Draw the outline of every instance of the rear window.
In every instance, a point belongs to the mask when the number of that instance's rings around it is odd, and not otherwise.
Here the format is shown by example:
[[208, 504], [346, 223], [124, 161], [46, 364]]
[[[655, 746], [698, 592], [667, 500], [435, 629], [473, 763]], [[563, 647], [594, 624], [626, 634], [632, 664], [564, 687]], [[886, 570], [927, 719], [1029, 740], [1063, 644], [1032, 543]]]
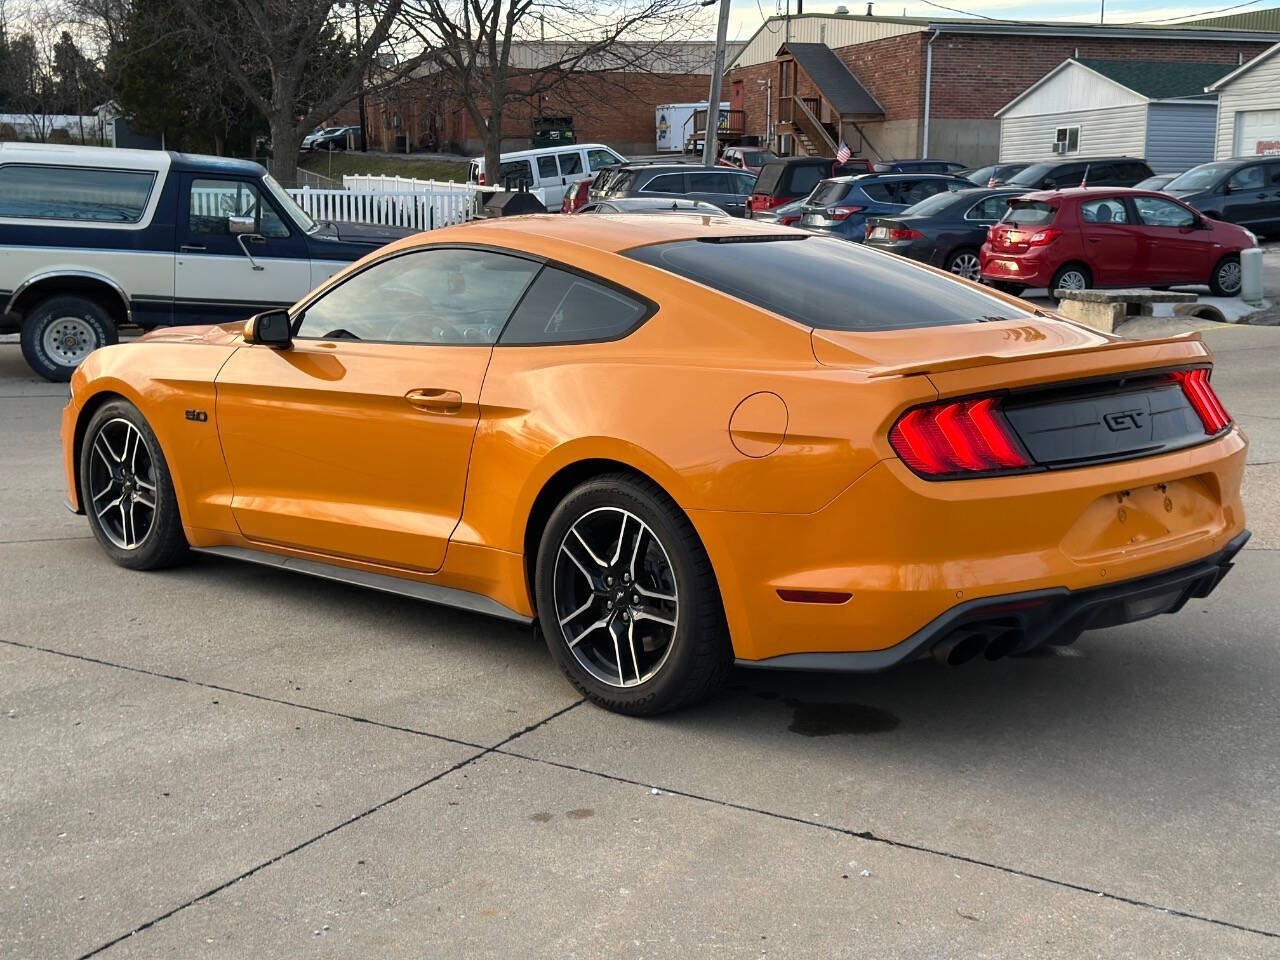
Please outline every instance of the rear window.
[[749, 166], [761, 166], [773, 157], [773, 154], [767, 152], [751, 151], [742, 154], [742, 158], [745, 164]]
[[786, 192], [793, 195], [807, 195], [828, 175], [825, 166], [807, 165], [798, 165], [791, 168], [790, 182]]
[[0, 217], [10, 217], [112, 223], [137, 223], [143, 217], [156, 175], [150, 172], [96, 169], [56, 166], [6, 165], [0, 168]]
[[785, 164], [777, 163], [769, 163], [764, 166], [759, 175], [753, 192], [760, 194], [773, 195], [779, 183], [782, 174], [786, 168]]
[[812, 204], [824, 206], [838, 202], [844, 199], [853, 186], [849, 182], [827, 181], [820, 184], [813, 192], [807, 201]]
[[1010, 201], [1008, 212], [1004, 216], [1002, 222], [1026, 226], [1037, 226], [1051, 223], [1057, 210], [1044, 201], [1015, 199]]
[[650, 245], [630, 251], [627, 256], [743, 300], [804, 325], [821, 329], [871, 331], [958, 324], [987, 319], [1020, 319], [1029, 316], [1001, 300], [923, 268], [907, 267], [899, 260], [843, 240], [813, 236], [763, 238], [757, 235], [749, 238], [711, 238]]
[[909, 211], [912, 215], [933, 216], [957, 201], [952, 193], [944, 191], [922, 200], [910, 207]]
[[1010, 184], [1018, 186], [1036, 186], [1055, 168], [1056, 164], [1042, 163], [1030, 165], [1009, 179]]

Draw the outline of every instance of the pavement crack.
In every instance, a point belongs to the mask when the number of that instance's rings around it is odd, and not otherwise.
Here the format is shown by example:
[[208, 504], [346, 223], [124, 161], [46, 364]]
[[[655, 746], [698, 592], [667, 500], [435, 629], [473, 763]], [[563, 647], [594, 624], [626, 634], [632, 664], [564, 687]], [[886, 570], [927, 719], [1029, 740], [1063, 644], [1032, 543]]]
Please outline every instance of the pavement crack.
[[582, 704], [585, 700], [579, 699], [490, 747], [480, 748], [477, 752], [419, 783], [404, 790], [264, 861], [123, 934], [80, 956], [77, 960], [84, 960], [101, 954], [112, 947], [159, 924], [186, 909], [204, 901], [296, 853], [381, 810], [403, 799], [498, 750], [501, 745], [540, 727]]
[[660, 785], [558, 761], [523, 754], [513, 750], [503, 749], [498, 745], [490, 751], [501, 755], [554, 767], [633, 786], [659, 790], [663, 793], [831, 832], [900, 849], [921, 853], [996, 871], [1011, 876], [1040, 882], [1136, 907], [1274, 939], [1280, 939], [1280, 933], [1161, 905], [1141, 899], [987, 860], [876, 834], [871, 831], [859, 831], [802, 817]]

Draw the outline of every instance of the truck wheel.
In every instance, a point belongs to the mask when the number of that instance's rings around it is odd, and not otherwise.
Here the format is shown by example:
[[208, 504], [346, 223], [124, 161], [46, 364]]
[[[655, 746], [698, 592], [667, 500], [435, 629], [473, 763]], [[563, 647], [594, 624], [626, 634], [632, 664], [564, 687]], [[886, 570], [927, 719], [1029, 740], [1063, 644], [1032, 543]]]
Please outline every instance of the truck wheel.
[[58, 382], [68, 382], [76, 368], [94, 349], [118, 342], [115, 322], [107, 310], [95, 301], [76, 295], [56, 295], [39, 303], [25, 315], [21, 329], [21, 345], [23, 354], [31, 368], [47, 380]]

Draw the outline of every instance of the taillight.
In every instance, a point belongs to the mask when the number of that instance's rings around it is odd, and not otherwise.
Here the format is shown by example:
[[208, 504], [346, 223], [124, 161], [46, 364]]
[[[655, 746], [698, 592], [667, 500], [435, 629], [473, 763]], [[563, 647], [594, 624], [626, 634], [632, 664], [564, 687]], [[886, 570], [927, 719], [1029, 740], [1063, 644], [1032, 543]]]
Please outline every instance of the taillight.
[[1029, 246], [1040, 246], [1047, 245], [1051, 243], [1062, 235], [1063, 231], [1058, 229], [1045, 229], [1034, 234], [1026, 241]]
[[477, 181], [478, 185], [482, 186], [486, 185], [486, 177], [484, 172], [479, 172]]
[[1000, 397], [945, 402], [913, 409], [900, 418], [890, 431], [890, 443], [903, 461], [917, 473], [932, 476], [1020, 469], [1035, 466], [1000, 410]]
[[789, 198], [764, 194], [753, 194], [748, 197], [748, 210], [768, 210], [785, 204], [791, 201]]
[[888, 239], [895, 240], [923, 239], [925, 235], [920, 232], [909, 228], [889, 228], [886, 235]]
[[1230, 424], [1231, 418], [1216, 395], [1209, 382], [1211, 371], [1207, 368], [1199, 368], [1177, 372], [1172, 375], [1179, 384], [1203, 424], [1206, 434], [1214, 435]]
[[826, 214], [828, 218], [839, 221], [847, 219], [851, 215], [863, 211], [865, 207], [854, 205], [840, 205], [826, 208]]

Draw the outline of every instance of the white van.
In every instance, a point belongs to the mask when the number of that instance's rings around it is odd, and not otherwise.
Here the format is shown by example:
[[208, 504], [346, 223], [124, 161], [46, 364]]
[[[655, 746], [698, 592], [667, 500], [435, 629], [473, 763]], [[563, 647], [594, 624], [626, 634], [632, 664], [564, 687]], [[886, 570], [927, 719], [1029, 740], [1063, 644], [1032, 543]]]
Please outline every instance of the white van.
[[[604, 166], [625, 163], [626, 159], [604, 144], [591, 143], [554, 147], [547, 147], [500, 154], [500, 186], [526, 184], [530, 189], [544, 191], [544, 204], [549, 211], [558, 210], [568, 186], [594, 173]], [[471, 161], [468, 179], [472, 184], [485, 185], [483, 170], [484, 160], [482, 156]]]

